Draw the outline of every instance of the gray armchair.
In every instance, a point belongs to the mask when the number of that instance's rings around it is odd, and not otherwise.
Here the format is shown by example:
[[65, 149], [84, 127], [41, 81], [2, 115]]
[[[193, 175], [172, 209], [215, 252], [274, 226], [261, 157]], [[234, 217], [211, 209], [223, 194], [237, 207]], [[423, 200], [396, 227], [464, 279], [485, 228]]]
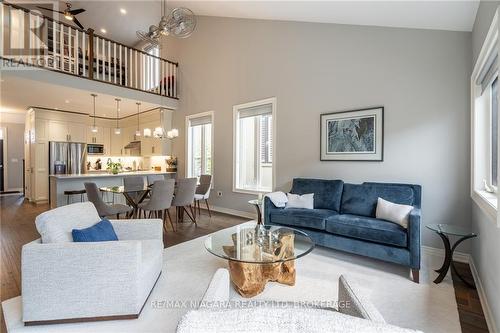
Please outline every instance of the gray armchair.
[[[45, 213], [37, 217], [36, 225], [44, 239], [45, 243], [38, 239], [22, 247], [22, 301], [23, 321], [28, 325], [100, 320], [123, 319], [137, 318], [141, 311], [162, 270], [163, 243], [162, 236], [162, 222], [158, 219], [150, 219], [119, 221], [111, 221], [119, 241], [79, 243], [65, 240], [73, 228], [80, 228], [83, 224], [89, 225], [89, 217], [98, 216], [92, 204], [88, 202], [61, 207]], [[59, 233], [59, 238], [54, 237], [50, 238], [48, 233]], [[76, 220], [78, 216], [82, 216], [80, 221]], [[45, 228], [45, 232], [41, 232], [41, 228]]]

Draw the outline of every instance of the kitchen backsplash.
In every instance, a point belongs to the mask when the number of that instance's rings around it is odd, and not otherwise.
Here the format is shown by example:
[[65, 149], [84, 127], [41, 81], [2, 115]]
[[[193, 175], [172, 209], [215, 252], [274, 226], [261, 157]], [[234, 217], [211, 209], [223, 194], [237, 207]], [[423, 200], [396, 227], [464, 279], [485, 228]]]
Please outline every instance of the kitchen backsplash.
[[109, 156], [101, 155], [99, 156], [87, 156], [87, 163], [90, 161], [91, 171], [96, 170], [96, 163], [99, 159], [101, 163], [101, 170], [106, 170], [108, 159], [114, 162], [121, 162], [124, 169], [133, 170], [150, 170], [155, 167], [161, 167], [161, 171], [166, 171], [166, 164], [165, 160], [169, 158], [169, 156], [160, 156], [142, 157], [120, 156]]

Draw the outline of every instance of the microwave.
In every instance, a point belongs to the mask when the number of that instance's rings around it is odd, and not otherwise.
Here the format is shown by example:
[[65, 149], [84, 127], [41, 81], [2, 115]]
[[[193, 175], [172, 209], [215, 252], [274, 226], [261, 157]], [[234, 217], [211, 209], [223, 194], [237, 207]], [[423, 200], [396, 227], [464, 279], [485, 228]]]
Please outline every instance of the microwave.
[[87, 154], [90, 155], [100, 155], [104, 154], [104, 145], [100, 144], [88, 144], [87, 147]]

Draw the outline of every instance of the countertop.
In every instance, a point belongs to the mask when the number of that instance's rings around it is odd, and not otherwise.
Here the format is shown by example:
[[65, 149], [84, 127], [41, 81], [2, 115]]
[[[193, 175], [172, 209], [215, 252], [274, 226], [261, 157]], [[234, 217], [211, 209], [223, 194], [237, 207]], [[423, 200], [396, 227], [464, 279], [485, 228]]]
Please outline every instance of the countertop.
[[136, 175], [144, 176], [157, 174], [160, 175], [172, 174], [176, 174], [176, 172], [169, 172], [147, 171], [132, 171], [128, 172], [122, 172], [117, 174], [105, 173], [98, 173], [98, 172], [82, 174], [74, 174], [52, 175], [49, 176], [58, 179], [68, 179], [89, 178], [94, 178], [113, 177], [117, 177], [138, 176]]

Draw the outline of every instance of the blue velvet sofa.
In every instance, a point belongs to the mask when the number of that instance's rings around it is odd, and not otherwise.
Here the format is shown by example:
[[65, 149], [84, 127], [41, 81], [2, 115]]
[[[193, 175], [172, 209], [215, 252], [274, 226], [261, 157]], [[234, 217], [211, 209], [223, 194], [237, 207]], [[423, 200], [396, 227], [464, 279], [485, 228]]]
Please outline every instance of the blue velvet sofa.
[[[264, 220], [266, 224], [289, 226], [306, 232], [318, 245], [374, 258], [406, 266], [411, 268], [414, 281], [418, 283], [421, 255], [420, 241], [421, 199], [421, 186], [406, 184], [378, 183], [366, 182], [362, 184], [351, 184], [345, 183], [341, 180], [332, 180], [295, 178], [290, 193], [299, 194], [314, 193], [314, 209], [278, 208], [266, 197], [264, 201]], [[395, 203], [410, 205], [414, 207], [410, 214], [408, 228], [406, 229], [395, 223], [375, 218], [376, 208], [378, 197]]]

